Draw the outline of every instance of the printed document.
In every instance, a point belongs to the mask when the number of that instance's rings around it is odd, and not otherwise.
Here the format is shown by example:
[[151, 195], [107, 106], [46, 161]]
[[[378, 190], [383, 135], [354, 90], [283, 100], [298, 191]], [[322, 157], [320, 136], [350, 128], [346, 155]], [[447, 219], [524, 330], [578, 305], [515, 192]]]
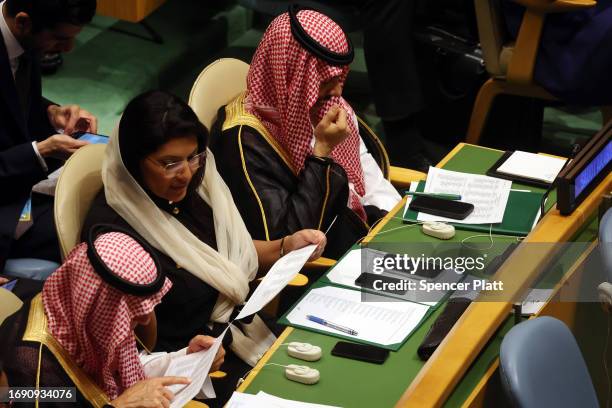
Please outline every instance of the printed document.
[[[368, 301], [362, 301], [362, 292], [353, 290], [328, 286], [313, 289], [299, 302], [287, 316], [288, 321], [294, 324], [369, 342], [385, 345], [391, 345], [401, 343], [418, 325], [429, 309], [427, 305], [412, 302], [394, 301], [387, 297], [371, 295], [367, 295]], [[357, 331], [357, 335], [353, 336], [341, 331], [319, 324], [307, 319], [306, 315], [312, 315], [328, 321]]]
[[277, 295], [299, 272], [316, 249], [317, 245], [313, 244], [300, 249], [292, 251], [279, 259], [267, 273], [235, 319], [240, 319], [253, 314], [259, 311]]
[[466, 224], [494, 224], [502, 222], [512, 183], [511, 181], [487, 176], [452, 171], [431, 167], [430, 166], [424, 192], [429, 193], [461, 194], [461, 201], [473, 204], [475, 208], [469, 216], [462, 220], [453, 219], [427, 214], [422, 212], [418, 213], [418, 221], [443, 221]]
[[171, 408], [182, 407], [196, 396], [204, 394], [210, 398], [210, 391], [214, 396], [214, 391], [208, 375], [217, 353], [222, 344], [222, 340], [228, 329], [226, 328], [221, 335], [216, 338], [213, 344], [209, 349], [179, 357], [171, 360], [164, 376], [174, 376], [187, 377], [191, 379], [191, 383], [187, 385], [177, 384], [167, 387], [176, 395], [171, 404]]

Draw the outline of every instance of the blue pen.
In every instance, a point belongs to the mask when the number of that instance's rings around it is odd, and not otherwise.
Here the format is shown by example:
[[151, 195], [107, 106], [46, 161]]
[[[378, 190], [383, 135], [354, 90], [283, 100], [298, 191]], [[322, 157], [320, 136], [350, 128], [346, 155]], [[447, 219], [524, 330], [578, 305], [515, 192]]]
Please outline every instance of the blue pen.
[[347, 334], [356, 336], [358, 334], [355, 330], [333, 323], [321, 318], [312, 315], [308, 315], [305, 317], [309, 320], [314, 322], [334, 329], [340, 331], [347, 333]]

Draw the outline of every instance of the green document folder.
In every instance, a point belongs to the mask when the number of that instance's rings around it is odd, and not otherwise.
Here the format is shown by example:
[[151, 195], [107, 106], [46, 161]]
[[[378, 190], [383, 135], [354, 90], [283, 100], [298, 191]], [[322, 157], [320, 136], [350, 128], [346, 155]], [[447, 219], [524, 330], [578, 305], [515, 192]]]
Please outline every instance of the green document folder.
[[400, 343], [386, 345], [375, 343], [336, 333], [304, 326], [290, 322], [287, 317], [291, 312], [312, 289], [328, 286], [340, 287], [346, 290], [356, 290], [342, 285], [328, 284], [319, 280], [313, 284], [299, 300], [278, 320], [279, 324], [298, 328], [335, 337], [353, 342], [372, 345], [394, 351], [397, 351], [406, 341], [422, 324], [434, 312], [435, 308], [430, 307], [421, 320], [404, 338]]
[[[543, 194], [542, 192], [526, 191], [510, 191], [502, 223], [492, 224], [466, 224], [452, 223], [457, 229], [470, 230], [488, 233], [490, 228], [492, 234], [496, 234], [518, 236], [525, 236], [531, 231], [535, 218], [538, 214], [540, 209], [540, 205]], [[409, 221], [416, 222], [418, 213], [409, 209], [402, 214], [404, 219]], [[418, 185], [416, 191], [420, 192], [424, 191], [425, 182], [421, 181]]]

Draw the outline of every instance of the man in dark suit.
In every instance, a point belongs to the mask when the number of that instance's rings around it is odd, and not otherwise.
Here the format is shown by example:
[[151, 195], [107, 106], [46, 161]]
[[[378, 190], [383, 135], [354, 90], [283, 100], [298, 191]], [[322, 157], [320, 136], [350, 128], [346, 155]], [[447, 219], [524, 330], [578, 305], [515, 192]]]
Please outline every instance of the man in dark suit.
[[31, 192], [33, 185], [46, 178], [48, 173], [59, 167], [65, 159], [86, 143], [68, 136], [78, 130], [97, 132], [97, 119], [88, 112], [75, 105], [59, 106], [42, 98], [40, 68], [37, 55], [46, 52], [68, 52], [73, 48], [75, 39], [82, 27], [92, 19], [96, 8], [96, 0], [6, 0], [0, 3], [0, 223], [0, 274], [7, 258], [32, 257], [59, 261], [59, 250], [53, 220], [53, 198]]

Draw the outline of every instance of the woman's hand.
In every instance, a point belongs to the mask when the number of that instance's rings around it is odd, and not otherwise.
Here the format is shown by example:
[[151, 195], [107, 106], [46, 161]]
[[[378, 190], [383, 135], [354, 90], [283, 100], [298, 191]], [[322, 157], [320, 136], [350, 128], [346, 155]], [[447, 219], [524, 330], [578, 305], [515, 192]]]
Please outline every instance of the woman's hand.
[[[187, 354], [198, 352], [202, 350], [208, 350], [213, 344], [216, 339], [210, 336], [197, 335], [190, 341], [187, 350]], [[210, 372], [213, 372], [219, 370], [224, 361], [225, 351], [222, 345], [217, 352], [215, 359], [211, 367]]]
[[118, 397], [115, 400], [111, 401], [111, 405], [116, 408], [168, 408], [175, 395], [165, 387], [176, 384], [189, 384], [190, 380], [185, 377], [157, 377], [140, 381], [135, 384], [126, 390]]
[[320, 257], [326, 245], [326, 237], [324, 233], [318, 230], [310, 229], [304, 229], [286, 237], [283, 243], [284, 254], [285, 253], [305, 247], [312, 244], [317, 244], [317, 247], [309, 259], [309, 262]]

